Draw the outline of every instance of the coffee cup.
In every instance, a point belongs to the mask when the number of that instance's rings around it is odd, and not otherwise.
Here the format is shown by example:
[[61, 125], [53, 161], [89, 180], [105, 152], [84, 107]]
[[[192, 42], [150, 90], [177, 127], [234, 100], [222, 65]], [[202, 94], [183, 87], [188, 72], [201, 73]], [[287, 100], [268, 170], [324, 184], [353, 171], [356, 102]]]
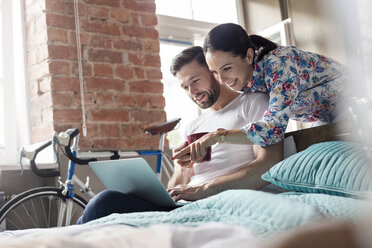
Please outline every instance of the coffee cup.
[[[208, 134], [208, 132], [201, 132], [199, 133], [195, 133], [187, 136], [188, 144], [190, 144], [197, 140], [206, 134]], [[207, 148], [206, 155], [203, 157], [202, 162], [205, 161], [210, 161], [211, 159], [211, 146], [210, 146]]]

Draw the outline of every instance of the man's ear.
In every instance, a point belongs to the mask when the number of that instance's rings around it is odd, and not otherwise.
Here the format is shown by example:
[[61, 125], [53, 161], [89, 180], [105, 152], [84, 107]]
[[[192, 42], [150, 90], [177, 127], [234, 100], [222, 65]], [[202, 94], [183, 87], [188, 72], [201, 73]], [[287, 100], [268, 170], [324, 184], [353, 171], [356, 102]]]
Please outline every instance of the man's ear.
[[248, 48], [246, 56], [246, 58], [250, 65], [251, 64], [253, 63], [254, 56], [254, 52], [252, 48]]

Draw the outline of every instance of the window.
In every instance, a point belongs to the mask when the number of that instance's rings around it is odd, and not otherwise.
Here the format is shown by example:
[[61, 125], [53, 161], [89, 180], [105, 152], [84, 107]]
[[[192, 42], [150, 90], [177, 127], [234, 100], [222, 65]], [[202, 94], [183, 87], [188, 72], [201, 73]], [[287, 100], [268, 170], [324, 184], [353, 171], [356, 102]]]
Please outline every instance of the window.
[[237, 10], [235, 1], [227, 0], [180, 0], [176, 1], [172, 0], [157, 0], [156, 3], [157, 14], [176, 17], [204, 22], [215, 23], [223, 23], [232, 22], [237, 23]]
[[18, 160], [18, 152], [20, 144], [28, 143], [27, 112], [24, 70], [24, 54], [23, 43], [23, 31], [22, 18], [21, 0], [1, 0], [0, 3], [0, 164], [15, 164]]
[[194, 45], [198, 45], [202, 46], [204, 37], [206, 36], [210, 29], [219, 24], [229, 22], [238, 23], [238, 14], [236, 1], [226, 0], [180, 0], [176, 1], [172, 0], [156, 0], [156, 6], [158, 21], [157, 31], [159, 31], [160, 39], [161, 70], [163, 75], [164, 93], [166, 104], [165, 109], [168, 120], [175, 118], [181, 118], [180, 127], [168, 135], [169, 144], [171, 148], [177, 147], [183, 140], [182, 134], [187, 123], [191, 121], [200, 115], [201, 111], [197, 106], [185, 93], [178, 83], [176, 78], [170, 72], [170, 68], [171, 62], [174, 56], [186, 48]]

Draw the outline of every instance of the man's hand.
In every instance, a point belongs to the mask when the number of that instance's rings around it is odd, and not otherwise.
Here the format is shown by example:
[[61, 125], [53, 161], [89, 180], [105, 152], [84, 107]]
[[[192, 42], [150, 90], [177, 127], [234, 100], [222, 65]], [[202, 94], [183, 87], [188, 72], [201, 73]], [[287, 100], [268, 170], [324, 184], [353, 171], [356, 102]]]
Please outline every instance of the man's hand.
[[175, 202], [182, 199], [182, 200], [193, 201], [208, 197], [209, 196], [208, 191], [209, 190], [204, 189], [204, 185], [197, 185], [193, 186], [183, 185], [178, 185], [176, 186], [167, 190]]

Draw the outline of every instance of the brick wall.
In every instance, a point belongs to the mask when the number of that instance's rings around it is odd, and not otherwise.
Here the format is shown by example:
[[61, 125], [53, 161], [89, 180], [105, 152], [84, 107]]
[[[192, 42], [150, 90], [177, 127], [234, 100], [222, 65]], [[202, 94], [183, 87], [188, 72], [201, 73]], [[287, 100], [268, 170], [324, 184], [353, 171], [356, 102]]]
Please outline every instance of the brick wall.
[[[165, 121], [163, 87], [161, 80], [158, 33], [154, 27], [157, 23], [154, 0], [79, 0], [79, 15], [82, 51], [85, 103], [88, 135], [80, 138], [80, 147], [86, 150], [150, 148], [157, 147], [158, 138], [145, 135], [140, 127]], [[79, 87], [76, 41], [75, 35], [74, 5], [72, 0], [25, 0], [27, 58], [30, 89], [30, 114], [32, 133], [32, 141], [36, 142], [48, 139], [54, 130], [58, 132], [73, 127], [81, 128], [82, 124], [81, 98]]]

